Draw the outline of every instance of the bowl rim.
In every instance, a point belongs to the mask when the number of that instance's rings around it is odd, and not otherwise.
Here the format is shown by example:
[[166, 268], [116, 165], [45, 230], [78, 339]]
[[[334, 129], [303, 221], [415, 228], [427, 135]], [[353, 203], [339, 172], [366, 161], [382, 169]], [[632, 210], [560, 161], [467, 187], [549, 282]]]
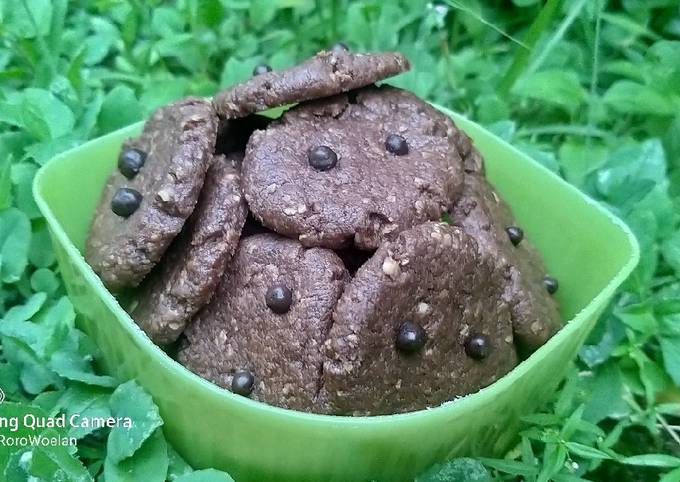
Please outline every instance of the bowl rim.
[[607, 301], [633, 270], [639, 261], [640, 251], [638, 241], [628, 226], [620, 219], [584, 193], [515, 147], [464, 116], [436, 104], [431, 105], [451, 117], [462, 130], [471, 127], [493, 137], [506, 148], [577, 195], [591, 207], [607, 218], [622, 231], [629, 245], [630, 256], [605, 286], [552, 337], [542, 346], [501, 378], [476, 392], [452, 399], [437, 406], [404, 413], [368, 416], [333, 415], [304, 412], [275, 406], [237, 395], [195, 374], [177, 362], [151, 341], [122, 307], [85, 260], [81, 253], [66, 233], [43, 195], [43, 187], [52, 171], [59, 168], [60, 163], [70, 158], [75, 154], [107, 139], [120, 137], [123, 132], [133, 132], [141, 126], [144, 121], [137, 122], [89, 141], [56, 156], [39, 169], [33, 181], [33, 195], [39, 210], [45, 218], [52, 235], [60, 244], [86, 281], [99, 293], [100, 299], [122, 324], [137, 345], [148, 351], [148, 356], [154, 358], [159, 365], [172, 372], [172, 376], [181, 376], [226, 403], [241, 405], [245, 409], [277, 417], [283, 417], [295, 422], [358, 426], [367, 427], [409, 421], [420, 417], [438, 414], [447, 410], [464, 411], [467, 406], [473, 407], [486, 401], [492, 401], [496, 393], [503, 392], [543, 359], [566, 338], [573, 336], [575, 331]]

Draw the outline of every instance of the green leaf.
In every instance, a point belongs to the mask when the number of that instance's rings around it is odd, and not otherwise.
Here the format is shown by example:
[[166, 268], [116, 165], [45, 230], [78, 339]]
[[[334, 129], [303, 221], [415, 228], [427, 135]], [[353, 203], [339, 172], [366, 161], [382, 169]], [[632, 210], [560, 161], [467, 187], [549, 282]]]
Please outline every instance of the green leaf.
[[560, 471], [567, 457], [567, 453], [566, 449], [562, 444], [552, 443], [548, 443], [546, 446], [543, 457], [543, 466], [537, 478], [537, 482], [548, 482], [551, 478], [554, 475]]
[[169, 464], [167, 478], [169, 482], [173, 482], [179, 477], [186, 474], [193, 472], [193, 470], [189, 464], [171, 447], [173, 446], [168, 446], [168, 450]]
[[24, 321], [32, 318], [43, 306], [47, 298], [46, 293], [36, 293], [27, 299], [23, 305], [18, 305], [13, 307], [7, 312], [3, 321], [7, 322], [14, 320]]
[[26, 214], [19, 210], [14, 208], [10, 208], [0, 212], [0, 277], [4, 283], [13, 283], [19, 280], [25, 269], [28, 261], [28, 252], [31, 235], [31, 226]]
[[50, 92], [43, 89], [29, 88], [23, 91], [22, 114], [22, 120], [27, 130], [37, 138], [42, 140], [55, 139], [67, 134], [73, 129], [75, 122], [74, 114], [68, 106], [58, 99]]
[[[23, 422], [24, 417], [29, 414], [38, 418], [47, 417], [47, 413], [40, 408], [29, 404], [21, 403], [16, 403], [5, 401], [0, 406], [0, 417], [6, 420], [10, 420], [16, 418], [19, 422], [16, 430], [6, 433], [4, 428], [3, 433], [9, 438], [16, 440], [22, 437], [37, 436], [47, 431], [40, 428], [32, 429], [27, 427]], [[12, 453], [17, 451], [21, 448], [15, 444], [12, 449], [5, 449], [12, 446], [6, 444], [3, 450], [0, 450], [0, 470], [4, 469], [7, 465]], [[63, 432], [59, 429], [47, 429], [55, 435], [62, 436]]]
[[680, 336], [674, 337], [662, 337], [659, 339], [663, 357], [664, 367], [673, 380], [676, 385], [680, 386]]
[[38, 221], [34, 223], [28, 254], [29, 261], [35, 268], [47, 268], [53, 265], [56, 261], [50, 237], [49, 232], [44, 221]]
[[516, 81], [524, 71], [528, 63], [534, 47], [543, 33], [547, 30], [561, 3], [559, 0], [548, 0], [541, 9], [540, 13], [536, 16], [530, 25], [524, 40], [524, 44], [529, 48], [524, 48], [521, 46], [516, 46], [516, 52], [510, 65], [506, 73], [502, 78], [499, 84], [499, 91], [502, 96], [506, 95], [514, 86]]
[[651, 87], [627, 80], [622, 80], [615, 83], [608, 89], [603, 98], [604, 102], [617, 112], [627, 114], [654, 115], [672, 115], [676, 113], [677, 108], [669, 98]]
[[565, 444], [568, 450], [573, 454], [577, 455], [586, 459], [595, 459], [608, 460], [612, 458], [609, 454], [603, 451], [593, 447], [583, 444], [576, 442], [566, 442]]
[[585, 90], [581, 85], [577, 76], [572, 71], [564, 70], [548, 70], [537, 72], [533, 74], [520, 78], [511, 91], [516, 95], [527, 98], [535, 99], [548, 104], [556, 105], [570, 112], [574, 111], [587, 99], [587, 94]]
[[15, 192], [15, 206], [22, 211], [31, 219], [35, 219], [42, 216], [34, 200], [32, 192], [32, 186], [34, 177], [37, 171], [37, 165], [27, 162], [22, 162], [12, 166], [11, 173], [11, 177]]
[[677, 230], [672, 236], [665, 240], [662, 246], [661, 251], [665, 261], [670, 265], [680, 278], [680, 230]]
[[8, 363], [0, 362], [0, 387], [5, 395], [6, 399], [13, 398], [19, 399], [21, 395], [19, 392], [20, 388], [19, 379], [19, 370], [15, 365]]
[[3, 24], [7, 29], [11, 33], [22, 38], [32, 38], [39, 34], [43, 36], [49, 33], [52, 14], [52, 5], [50, 0], [25, 0], [27, 1], [2, 2]]
[[616, 419], [624, 417], [630, 413], [630, 408], [624, 398], [626, 391], [620, 370], [616, 363], [609, 362], [600, 366], [592, 373], [584, 376], [579, 387], [583, 394], [586, 402], [583, 416], [585, 420], [597, 423], [608, 417]]
[[650, 139], [640, 144], [625, 144], [612, 151], [606, 163], [596, 174], [596, 186], [600, 194], [616, 206], [629, 206], [633, 207], [656, 186], [666, 179], [666, 159], [662, 144], [658, 139]]
[[[75, 383], [72, 384], [61, 394], [56, 406], [59, 409], [64, 411], [69, 417], [76, 414], [83, 420], [94, 418], [107, 418], [111, 416], [109, 401], [111, 394], [111, 390], [95, 386]], [[73, 426], [69, 428], [69, 436], [75, 437], [80, 439], [93, 432], [96, 428], [82, 423], [77, 426]]]
[[149, 113], [161, 106], [173, 101], [187, 94], [188, 84], [186, 80], [178, 77], [174, 79], [158, 80], [151, 81], [146, 85], [140, 98], [140, 104], [145, 108], [145, 114]]
[[60, 286], [60, 282], [54, 272], [46, 268], [40, 268], [31, 275], [30, 281], [32, 289], [37, 292], [44, 292], [49, 295], [53, 294]]
[[35, 143], [25, 149], [26, 158], [32, 158], [38, 165], [43, 165], [62, 152], [76, 147], [82, 143], [83, 139], [74, 132], [58, 138]]
[[415, 482], [449, 482], [456, 481], [477, 482], [491, 482], [491, 478], [489, 473], [479, 461], [469, 458], [459, 458], [433, 467], [415, 479]]
[[230, 57], [225, 64], [220, 79], [219, 85], [222, 87], [227, 87], [250, 78], [254, 68], [258, 63], [256, 59], [240, 60], [234, 57]]
[[647, 304], [640, 304], [636, 305], [632, 305], [627, 307], [616, 315], [625, 325], [643, 334], [650, 335], [658, 332], [659, 326], [656, 318], [651, 307]]
[[234, 479], [225, 473], [214, 469], [206, 469], [197, 471], [183, 475], [175, 479], [176, 482], [234, 482]]
[[645, 454], [622, 458], [622, 463], [629, 465], [652, 467], [671, 468], [680, 467], [680, 458], [664, 454]]
[[662, 476], [659, 480], [659, 482], [679, 482], [680, 480], [680, 469], [676, 469]]
[[12, 162], [12, 157], [9, 156], [2, 160], [2, 164], [0, 167], [0, 211], [6, 209], [11, 206], [12, 198], [12, 187], [10, 174]]
[[100, 110], [98, 122], [101, 133], [104, 133], [112, 131], [133, 123], [141, 119], [142, 115], [142, 108], [132, 89], [123, 85], [115, 86], [105, 97]]
[[167, 445], [161, 430], [157, 429], [138, 449], [132, 456], [125, 459], [116, 461], [111, 455], [111, 447], [105, 460], [104, 469], [104, 474], [106, 482], [165, 482], [168, 468], [168, 462]]
[[50, 368], [61, 377], [90, 385], [94, 385], [104, 387], [114, 387], [118, 385], [118, 381], [113, 377], [102, 375], [98, 375], [93, 372], [88, 359], [82, 357], [79, 354], [67, 351], [57, 351], [51, 358], [49, 364]]
[[133, 455], [142, 445], [147, 438], [163, 424], [157, 407], [149, 394], [134, 381], [129, 381], [119, 386], [114, 392], [110, 399], [111, 411], [115, 417], [129, 417], [132, 421], [132, 428], [126, 428], [122, 426], [114, 427], [109, 435], [107, 447], [108, 451], [107, 459], [115, 464]]
[[84, 52], [83, 63], [87, 65], [93, 65], [99, 63], [107, 56], [120, 36], [117, 27], [109, 21], [101, 17], [92, 17], [92, 24], [94, 33], [86, 38], [84, 42]]
[[607, 158], [608, 150], [604, 145], [595, 145], [572, 141], [566, 141], [561, 146], [559, 150], [559, 162], [563, 175], [569, 182], [583, 188], [587, 177], [605, 163]]
[[[91, 482], [93, 479], [87, 470], [77, 458], [72, 454], [68, 450], [65, 446], [59, 445], [44, 446], [34, 448], [31, 452], [32, 454], [28, 468], [27, 473], [38, 480], [53, 481], [84, 482]], [[52, 431], [44, 431], [43, 436], [48, 437], [57, 435]]]
[[498, 459], [480, 458], [479, 460], [486, 466], [495, 470], [506, 474], [519, 475], [526, 477], [535, 475], [539, 472], [536, 467], [528, 464], [528, 463], [504, 459]]
[[263, 28], [266, 25], [272, 20], [278, 8], [278, 2], [274, 2], [267, 0], [252, 0], [250, 3], [250, 19], [254, 28], [259, 29]]

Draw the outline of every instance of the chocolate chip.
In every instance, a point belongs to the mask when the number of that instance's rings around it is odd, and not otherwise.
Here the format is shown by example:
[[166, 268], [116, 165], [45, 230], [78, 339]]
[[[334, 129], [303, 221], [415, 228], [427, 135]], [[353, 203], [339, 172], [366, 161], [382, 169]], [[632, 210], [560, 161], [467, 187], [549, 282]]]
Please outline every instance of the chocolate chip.
[[397, 331], [396, 344], [397, 349], [403, 353], [410, 354], [417, 352], [425, 345], [427, 339], [427, 335], [424, 329], [419, 324], [409, 321], [404, 321], [399, 327]]
[[385, 143], [385, 147], [387, 151], [396, 155], [405, 155], [409, 153], [409, 148], [406, 140], [403, 136], [396, 134], [389, 134], [386, 139]]
[[506, 232], [510, 240], [514, 246], [517, 246], [523, 239], [524, 234], [522, 228], [515, 226], [510, 226], [506, 228]]
[[468, 356], [476, 360], [481, 360], [487, 357], [491, 348], [490, 343], [488, 337], [482, 334], [473, 334], [466, 340], [465, 345], [465, 351]]
[[339, 41], [332, 45], [330, 50], [334, 52], [349, 52], [350, 48], [349, 47], [346, 43]]
[[255, 76], [272, 71], [272, 68], [267, 64], [262, 63], [255, 66], [255, 67], [252, 74]]
[[138, 149], [132, 148], [124, 148], [120, 153], [118, 160], [118, 169], [127, 179], [131, 179], [135, 177], [143, 166], [146, 159], [146, 153]]
[[254, 386], [255, 377], [254, 377], [253, 373], [247, 370], [239, 370], [234, 373], [232, 380], [231, 386], [231, 390], [233, 393], [247, 397], [251, 394]]
[[308, 159], [310, 166], [319, 171], [326, 171], [333, 168], [336, 164], [338, 159], [336, 153], [330, 148], [326, 146], [318, 146], [309, 150], [308, 155]]
[[543, 280], [544, 285], [549, 294], [553, 294], [557, 292], [559, 285], [558, 280], [550, 276], [546, 275]]
[[128, 217], [138, 209], [142, 200], [142, 194], [135, 190], [130, 188], [119, 188], [114, 195], [111, 201], [111, 210], [117, 215], [123, 217]]
[[292, 304], [292, 291], [284, 285], [274, 285], [267, 290], [265, 298], [267, 306], [274, 312], [278, 314], [283, 314], [288, 312]]

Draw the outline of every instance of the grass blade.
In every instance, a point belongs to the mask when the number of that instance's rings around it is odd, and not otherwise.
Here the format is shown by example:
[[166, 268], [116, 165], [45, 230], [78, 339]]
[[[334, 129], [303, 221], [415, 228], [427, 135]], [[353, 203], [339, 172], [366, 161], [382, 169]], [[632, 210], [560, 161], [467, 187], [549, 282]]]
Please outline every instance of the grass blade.
[[581, 12], [586, 3], [586, 0], [577, 0], [567, 15], [562, 21], [555, 32], [550, 38], [544, 47], [527, 69], [527, 73], [532, 73], [538, 70], [548, 56], [563, 38], [566, 32], [570, 27]]
[[560, 3], [560, 0], [548, 0], [542, 8], [535, 20], [529, 27], [524, 44], [527, 48], [518, 50], [515, 55], [511, 64], [499, 85], [499, 93], [503, 95], [508, 93], [517, 79], [524, 70], [528, 62], [533, 49], [537, 41], [545, 30], [549, 27], [550, 23], [554, 16]]
[[489, 27], [501, 35], [513, 42], [526, 49], [530, 48], [528, 45], [512, 36], [491, 22], [490, 22], [476, 12], [454, 0], [446, 0], [448, 4], [452, 7], [465, 13], [471, 16], [477, 20], [481, 23]]

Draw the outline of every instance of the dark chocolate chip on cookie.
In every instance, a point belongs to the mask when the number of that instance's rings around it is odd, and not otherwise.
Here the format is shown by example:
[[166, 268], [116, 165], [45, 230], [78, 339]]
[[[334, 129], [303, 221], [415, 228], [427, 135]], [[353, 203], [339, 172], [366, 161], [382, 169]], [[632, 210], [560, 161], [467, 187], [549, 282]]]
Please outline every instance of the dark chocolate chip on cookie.
[[287, 236], [297, 238], [305, 245], [342, 248], [354, 245], [361, 249], [376, 249], [384, 239], [392, 239], [402, 230], [430, 220], [438, 220], [458, 196], [463, 182], [463, 165], [457, 146], [458, 130], [450, 119], [413, 95], [391, 87], [356, 90], [356, 103], [350, 103], [346, 95], [300, 104], [263, 130], [255, 131], [248, 142], [243, 171], [244, 191], [252, 212], [265, 226]]
[[224, 118], [237, 118], [278, 106], [334, 95], [371, 84], [409, 69], [409, 62], [402, 54], [393, 52], [362, 54], [349, 52], [347, 48], [335, 47], [330, 51], [323, 51], [303, 63], [285, 70], [277, 71], [267, 70], [266, 66], [257, 66], [251, 79], [224, 90], [217, 94], [214, 101], [217, 112]]
[[[246, 369], [256, 374], [251, 398], [286, 408], [322, 412], [327, 409], [318, 402], [322, 360], [321, 349], [331, 324], [331, 314], [344, 288], [348, 275], [341, 261], [332, 251], [319, 248], [306, 249], [299, 242], [271, 234], [261, 234], [243, 238], [231, 263], [225, 272], [213, 300], [201, 310], [186, 331], [186, 342], [178, 354], [178, 360], [188, 368], [203, 377], [226, 388], [243, 385], [234, 381], [235, 371]], [[271, 309], [268, 292], [273, 287], [286, 287], [274, 296], [278, 312]]]
[[217, 130], [217, 117], [209, 101], [199, 98], [187, 98], [158, 109], [146, 123], [140, 136], [125, 142], [117, 166], [107, 180], [99, 205], [95, 213], [86, 245], [86, 258], [108, 288], [114, 290], [138, 285], [159, 261], [194, 209], [214, 150]]
[[[341, 296], [333, 315], [333, 324], [326, 342], [321, 396], [333, 412], [368, 415], [410, 411], [438, 405], [457, 396], [473, 392], [495, 381], [515, 366], [516, 359], [509, 308], [502, 298], [505, 282], [493, 259], [480, 251], [474, 240], [459, 228], [441, 223], [424, 223], [400, 234], [395, 241], [384, 243], [367, 263], [360, 268]], [[469, 345], [468, 338], [474, 334], [493, 340], [494, 349], [483, 349], [477, 344]]]
[[[476, 240], [482, 250], [496, 259], [498, 264], [505, 271], [507, 279], [504, 297], [511, 309], [516, 342], [524, 349], [533, 350], [539, 347], [557, 331], [561, 324], [556, 302], [550, 295], [554, 287], [552, 279], [546, 282], [545, 268], [538, 253], [514, 220], [510, 209], [481, 174], [477, 171], [466, 173], [463, 194], [452, 212], [455, 223], [459, 225]], [[475, 148], [471, 150], [470, 157], [481, 157]]]

